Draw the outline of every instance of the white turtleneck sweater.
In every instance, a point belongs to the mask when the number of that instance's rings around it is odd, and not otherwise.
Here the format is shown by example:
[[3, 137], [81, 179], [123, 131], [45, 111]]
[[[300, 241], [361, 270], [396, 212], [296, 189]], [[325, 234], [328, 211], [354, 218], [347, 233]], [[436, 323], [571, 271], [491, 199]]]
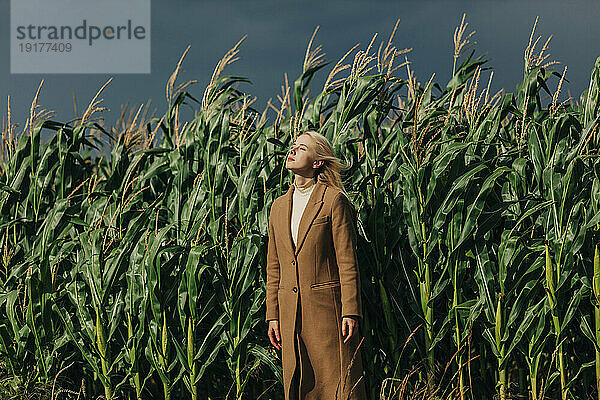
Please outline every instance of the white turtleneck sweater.
[[298, 188], [294, 187], [292, 202], [291, 228], [292, 238], [295, 247], [297, 243], [298, 230], [300, 220], [306, 206], [309, 198], [316, 185], [314, 183], [307, 191], [306, 193], [301, 192]]

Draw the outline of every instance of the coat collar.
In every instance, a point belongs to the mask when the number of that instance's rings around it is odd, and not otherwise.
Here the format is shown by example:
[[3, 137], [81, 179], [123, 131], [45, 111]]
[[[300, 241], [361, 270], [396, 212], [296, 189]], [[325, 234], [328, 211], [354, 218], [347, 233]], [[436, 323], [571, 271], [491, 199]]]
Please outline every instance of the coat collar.
[[313, 190], [309, 198], [303, 213], [299, 222], [297, 242], [295, 250], [294, 248], [291, 231], [291, 217], [293, 194], [295, 186], [292, 182], [286, 194], [285, 209], [287, 240], [288, 248], [292, 254], [297, 255], [303, 243], [307, 233], [316, 216], [320, 210], [323, 203], [323, 199], [327, 186], [325, 183], [317, 181]]

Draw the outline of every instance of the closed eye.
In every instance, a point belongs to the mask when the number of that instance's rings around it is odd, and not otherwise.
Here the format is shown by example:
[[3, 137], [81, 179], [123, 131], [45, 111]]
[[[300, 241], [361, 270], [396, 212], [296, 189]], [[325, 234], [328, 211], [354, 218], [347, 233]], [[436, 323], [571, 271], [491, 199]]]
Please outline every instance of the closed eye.
[[[306, 145], [299, 145], [302, 146], [297, 149], [301, 150], [306, 151], [307, 149]], [[295, 146], [292, 146], [290, 149], [290, 151], [294, 150], [295, 148]]]

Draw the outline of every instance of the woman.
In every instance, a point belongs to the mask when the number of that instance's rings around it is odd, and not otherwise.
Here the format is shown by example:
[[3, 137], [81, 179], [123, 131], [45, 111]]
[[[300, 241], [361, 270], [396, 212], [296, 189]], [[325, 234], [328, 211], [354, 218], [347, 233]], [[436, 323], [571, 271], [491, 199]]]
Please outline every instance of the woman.
[[267, 267], [266, 320], [268, 324], [268, 335], [273, 346], [282, 352], [284, 390], [286, 400], [365, 400], [366, 396], [359, 345], [360, 339], [358, 324], [362, 317], [359, 273], [357, 263], [355, 217], [352, 204], [344, 192], [339, 171], [343, 166], [334, 155], [332, 147], [324, 136], [314, 131], [307, 131], [298, 136], [288, 155], [285, 167], [294, 172], [295, 178], [287, 193], [274, 200], [270, 210]]

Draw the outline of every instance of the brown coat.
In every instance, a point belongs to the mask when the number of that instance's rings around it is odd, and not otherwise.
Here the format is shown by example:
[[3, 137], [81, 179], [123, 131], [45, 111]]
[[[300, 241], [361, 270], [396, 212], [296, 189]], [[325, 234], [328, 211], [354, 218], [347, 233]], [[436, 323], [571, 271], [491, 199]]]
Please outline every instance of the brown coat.
[[[348, 368], [360, 341], [361, 334], [356, 330], [349, 342], [343, 343], [341, 324], [343, 316], [359, 317], [357, 329], [362, 322], [362, 310], [359, 274], [356, 253], [356, 238], [355, 217], [352, 204], [340, 190], [321, 182], [317, 182], [299, 222], [297, 248], [293, 244], [290, 225], [292, 204], [293, 183], [287, 193], [274, 200], [270, 210], [266, 294], [266, 320], [279, 319], [282, 348], [283, 382], [286, 400], [336, 400], [336, 390], [339, 381], [338, 399], [346, 400], [350, 391], [363, 372], [361, 354], [357, 352], [350, 372], [346, 378]], [[364, 376], [353, 391], [351, 400], [365, 400]], [[299, 358], [300, 395], [296, 394], [298, 384], [291, 385], [297, 359]], [[294, 332], [298, 333], [304, 346], [301, 352], [296, 349]]]

